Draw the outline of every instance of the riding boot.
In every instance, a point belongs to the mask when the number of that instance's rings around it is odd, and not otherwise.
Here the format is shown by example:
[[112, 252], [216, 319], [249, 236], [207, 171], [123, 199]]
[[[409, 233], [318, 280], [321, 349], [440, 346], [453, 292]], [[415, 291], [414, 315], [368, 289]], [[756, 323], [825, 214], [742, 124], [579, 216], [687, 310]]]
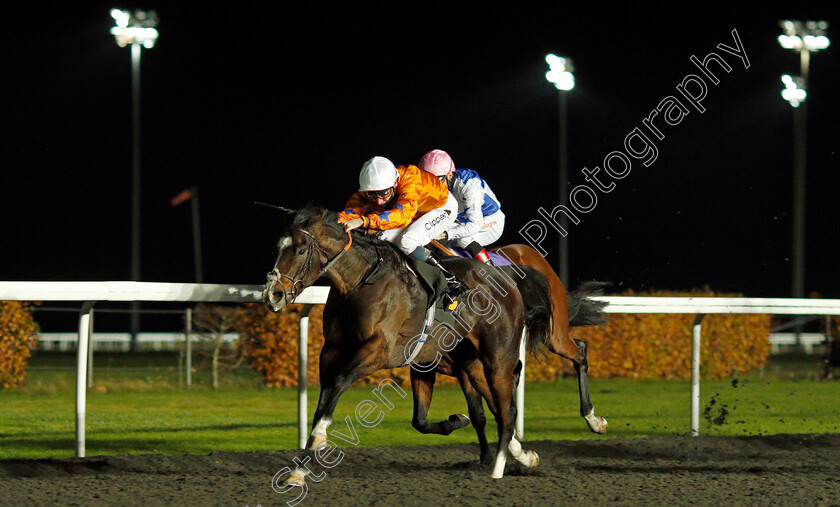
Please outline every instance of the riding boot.
[[468, 286], [458, 279], [456, 275], [446, 268], [442, 264], [435, 256], [436, 255], [430, 253], [425, 262], [436, 267], [441, 270], [445, 277], [448, 285], [447, 294], [453, 303], [465, 295], [470, 290]]
[[491, 266], [495, 266], [495, 265], [490, 258], [488, 253], [485, 248], [478, 243], [474, 241], [466, 247], [466, 249], [472, 257], [482, 262]]
[[479, 254], [474, 255], [474, 258], [482, 262], [491, 266], [496, 266], [490, 258], [488, 252], [484, 249], [477, 253]]

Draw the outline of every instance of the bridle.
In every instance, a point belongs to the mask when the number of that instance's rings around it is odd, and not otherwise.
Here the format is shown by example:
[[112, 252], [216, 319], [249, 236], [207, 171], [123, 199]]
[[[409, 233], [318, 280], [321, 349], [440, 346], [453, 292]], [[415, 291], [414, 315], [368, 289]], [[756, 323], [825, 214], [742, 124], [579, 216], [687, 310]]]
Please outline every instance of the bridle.
[[267, 282], [278, 282], [282, 279], [288, 279], [292, 284], [291, 291], [284, 291], [285, 299], [285, 303], [290, 304], [304, 290], [311, 286], [327, 272], [350, 248], [353, 242], [351, 232], [347, 230], [348, 242], [340, 252], [323, 266], [317, 275], [309, 283], [305, 283], [304, 280], [310, 272], [312, 262], [314, 254], [316, 248], [327, 257], [329, 255], [318, 244], [314, 235], [308, 231], [303, 229], [293, 229], [307, 236], [308, 242], [306, 260], [294, 276], [290, 276], [280, 272], [276, 267], [267, 274]]

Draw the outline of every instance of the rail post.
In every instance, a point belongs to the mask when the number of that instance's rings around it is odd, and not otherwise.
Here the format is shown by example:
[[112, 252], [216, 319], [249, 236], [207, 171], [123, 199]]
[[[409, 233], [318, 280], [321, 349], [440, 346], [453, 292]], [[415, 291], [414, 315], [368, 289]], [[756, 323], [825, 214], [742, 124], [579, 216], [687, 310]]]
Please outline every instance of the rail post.
[[86, 407], [87, 372], [88, 350], [90, 343], [90, 331], [94, 302], [87, 301], [83, 304], [80, 314], [78, 333], [77, 354], [76, 399], [76, 457], [85, 457], [85, 429]]
[[701, 322], [705, 315], [703, 314], [698, 314], [695, 316], [692, 333], [691, 396], [691, 436], [699, 436], [699, 416], [700, 394], [700, 359], [701, 337]]
[[312, 304], [304, 304], [300, 312], [299, 325], [298, 375], [298, 421], [299, 449], [304, 449], [307, 441], [307, 412], [308, 398], [307, 394], [308, 378], [307, 372], [308, 368], [308, 334], [309, 314], [313, 306]]

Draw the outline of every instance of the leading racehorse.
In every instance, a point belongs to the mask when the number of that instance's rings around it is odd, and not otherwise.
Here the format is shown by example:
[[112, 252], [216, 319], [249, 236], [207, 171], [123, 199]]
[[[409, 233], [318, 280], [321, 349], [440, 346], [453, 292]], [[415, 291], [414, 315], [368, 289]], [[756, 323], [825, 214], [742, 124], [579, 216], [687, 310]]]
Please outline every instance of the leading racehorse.
[[[305, 288], [323, 276], [330, 282], [331, 289], [323, 314], [324, 342], [320, 357], [321, 391], [306, 452], [313, 455], [328, 439], [327, 433], [339, 398], [353, 382], [379, 370], [401, 366], [411, 362], [413, 368], [431, 364], [451, 365], [481, 389], [496, 418], [499, 438], [492, 478], [503, 477], [507, 450], [525, 466], [536, 466], [538, 459], [535, 453], [524, 450], [513, 434], [516, 408], [513, 402], [513, 391], [522, 370], [518, 359], [520, 339], [526, 329], [530, 348], [535, 351], [546, 345], [551, 327], [551, 303], [545, 278], [536, 270], [529, 267], [519, 268], [523, 276], [511, 290], [492, 291], [485, 286], [484, 264], [468, 259], [446, 259], [446, 266], [472, 289], [456, 311], [465, 333], [453, 333], [454, 329], [440, 324], [435, 329], [447, 332], [432, 333], [419, 353], [409, 362], [409, 350], [424, 326], [428, 300], [427, 291], [410, 269], [403, 255], [391, 245], [376, 238], [357, 233], [347, 233], [337, 221], [337, 214], [316, 206], [309, 206], [297, 211], [288, 210], [288, 221], [278, 241], [276, 261], [268, 276], [263, 296], [267, 307], [279, 313]], [[437, 427], [445, 432], [465, 426], [469, 421], [464, 415], [454, 415]], [[291, 483], [303, 481], [308, 469], [295, 469], [286, 481]], [[511, 276], [510, 268], [501, 268]]]

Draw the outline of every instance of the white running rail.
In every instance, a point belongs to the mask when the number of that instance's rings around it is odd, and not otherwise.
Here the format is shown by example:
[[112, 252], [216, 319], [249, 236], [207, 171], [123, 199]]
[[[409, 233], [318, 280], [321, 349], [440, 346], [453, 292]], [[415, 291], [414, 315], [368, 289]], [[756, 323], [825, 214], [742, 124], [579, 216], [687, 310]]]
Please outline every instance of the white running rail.
[[[85, 456], [85, 425], [86, 387], [91, 310], [96, 302], [133, 301], [218, 302], [262, 302], [262, 285], [241, 285], [141, 282], [0, 282], [0, 300], [37, 301], [84, 301], [80, 314], [77, 355], [76, 424], [76, 456]], [[692, 337], [691, 435], [699, 435], [699, 414], [701, 323], [704, 314], [840, 315], [840, 299], [673, 297], [646, 297], [605, 296], [594, 298], [608, 303], [605, 313], [655, 313], [695, 315]], [[307, 414], [306, 373], [309, 305], [326, 303], [330, 287], [312, 286], [303, 291], [294, 302], [306, 305], [300, 319], [299, 360], [299, 447], [305, 446], [307, 431]], [[524, 414], [524, 374], [517, 389], [518, 414]], [[517, 429], [523, 431], [524, 419], [518, 416]]]

